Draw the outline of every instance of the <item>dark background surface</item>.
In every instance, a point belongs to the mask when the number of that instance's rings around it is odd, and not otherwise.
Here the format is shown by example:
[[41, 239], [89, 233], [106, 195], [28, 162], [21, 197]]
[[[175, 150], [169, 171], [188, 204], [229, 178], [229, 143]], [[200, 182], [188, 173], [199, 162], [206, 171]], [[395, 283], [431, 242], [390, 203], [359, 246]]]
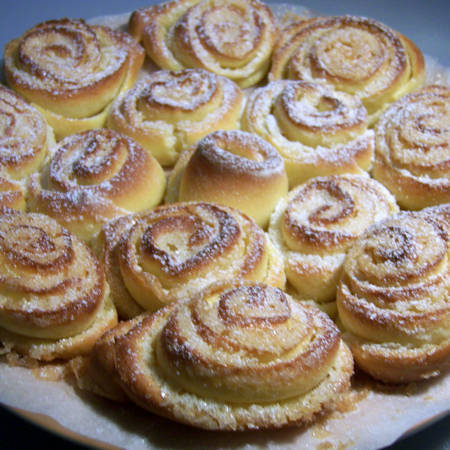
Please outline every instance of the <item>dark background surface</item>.
[[[434, 57], [443, 65], [450, 66], [450, 51], [449, 10], [450, 2], [446, 0], [411, 1], [405, 0], [377, 0], [371, 1], [337, 0], [291, 0], [291, 3], [302, 5], [316, 12], [329, 15], [351, 14], [362, 15], [376, 19], [399, 31], [411, 39], [426, 54]], [[57, 0], [38, 1], [34, 0], [2, 0], [2, 12], [0, 18], [0, 45], [1, 49], [8, 41], [19, 36], [32, 26], [45, 20], [67, 17], [74, 18], [87, 18], [104, 15], [121, 13], [143, 7], [157, 2], [149, 0], [100, 0], [65, 2]], [[52, 447], [70, 449], [88, 448], [48, 432], [0, 406], [0, 448], [5, 449], [47, 448]], [[396, 450], [416, 449], [439, 450], [450, 450], [450, 415], [389, 447]], [[272, 3], [284, 3], [273, 0]]]

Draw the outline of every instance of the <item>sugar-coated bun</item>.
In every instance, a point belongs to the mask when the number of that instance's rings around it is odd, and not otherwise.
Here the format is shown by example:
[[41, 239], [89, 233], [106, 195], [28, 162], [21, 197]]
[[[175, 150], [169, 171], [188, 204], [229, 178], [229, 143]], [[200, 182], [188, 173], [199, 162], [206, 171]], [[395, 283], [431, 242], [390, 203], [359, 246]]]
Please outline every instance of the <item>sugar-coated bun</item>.
[[368, 129], [368, 117], [367, 112], [360, 99], [344, 92], [338, 92], [331, 87], [312, 82], [279, 80], [257, 89], [250, 95], [243, 117], [243, 128], [262, 137], [273, 145], [283, 157], [291, 188], [314, 177], [346, 173], [360, 174], [370, 169], [373, 155], [373, 132]]
[[49, 149], [54, 143], [54, 137], [52, 129], [48, 126], [43, 116], [20, 96], [6, 87], [0, 86], [0, 207], [12, 208], [25, 211], [26, 188], [25, 183], [27, 178], [30, 174], [39, 170], [45, 162], [49, 155]]
[[291, 191], [287, 197], [280, 201], [271, 219], [268, 233], [283, 255], [286, 277], [293, 289], [291, 293], [297, 299], [314, 301], [332, 317], [336, 316], [336, 288], [346, 253], [354, 241], [372, 224], [398, 212], [398, 207], [393, 196], [381, 184], [367, 176], [353, 175], [342, 175], [314, 178]]
[[202, 68], [219, 75], [226, 76], [242, 87], [252, 86], [262, 79], [266, 74], [270, 64], [270, 58], [276, 37], [276, 31], [271, 10], [259, 0], [220, 0], [212, 2], [208, 0], [174, 0], [135, 11], [130, 18], [129, 31], [138, 41], [142, 41], [148, 55], [160, 68], [178, 71], [185, 68]]
[[187, 300], [169, 305], [152, 315], [146, 314], [134, 320], [130, 326], [121, 326], [106, 346], [105, 371], [110, 371], [130, 399], [145, 409], [176, 421], [210, 430], [236, 430], [274, 428], [310, 422], [318, 411], [332, 408], [342, 392], [348, 389], [353, 368], [352, 357], [346, 345], [341, 341], [338, 330], [330, 319], [316, 308], [298, 303], [279, 289], [262, 284], [234, 282], [212, 286]]
[[230, 131], [219, 131], [209, 134], [192, 147], [182, 154], [169, 178], [166, 198], [166, 202], [187, 201], [203, 201], [219, 203], [236, 208], [252, 217], [260, 226], [266, 227], [272, 212], [279, 199], [287, 194], [288, 182], [283, 160], [275, 148], [263, 139], [249, 133], [236, 130]]
[[28, 209], [49, 215], [87, 242], [97, 234], [104, 223], [113, 218], [152, 207], [160, 203], [164, 194], [166, 183], [164, 172], [158, 162], [136, 142], [126, 136], [112, 130], [104, 129], [95, 129], [69, 136], [60, 141], [51, 160], [39, 174], [34, 174], [30, 179]]
[[154, 72], [140, 80], [133, 88], [122, 95], [115, 101], [110, 111], [107, 121], [108, 126], [133, 138], [154, 156], [162, 165], [169, 166], [174, 164], [182, 151], [212, 131], [239, 128], [239, 122], [243, 100], [243, 94], [239, 87], [229, 79], [214, 74], [203, 69], [186, 69], [176, 72], [164, 70]]
[[372, 173], [374, 177], [386, 186], [395, 196], [400, 206], [405, 209], [418, 210], [428, 206], [441, 204], [450, 202], [450, 89], [445, 86], [432, 85], [405, 96], [390, 106], [380, 118], [375, 128], [375, 159]]
[[346, 331], [344, 337], [351, 349], [358, 365], [374, 377], [383, 381], [397, 383], [414, 381], [444, 373], [450, 367], [450, 266], [449, 262], [450, 250], [448, 229], [433, 211], [418, 212], [403, 212], [371, 226], [351, 247], [344, 262], [343, 273], [338, 289], [337, 304], [340, 321]]
[[120, 91], [130, 88], [134, 83], [144, 59], [144, 49], [126, 33], [99, 26], [90, 26], [82, 20], [65, 19], [45, 21], [35, 26], [16, 39], [7, 44], [4, 51], [4, 67], [7, 83], [40, 110], [54, 130], [58, 139], [73, 133], [103, 126], [106, 118], [107, 108]]
[[0, 217], [0, 340], [2, 347], [40, 360], [67, 359], [90, 351], [97, 339], [108, 329], [117, 324], [117, 314], [109, 296], [109, 289], [100, 263], [86, 245], [52, 219], [39, 213], [1, 212]]
[[337, 90], [343, 91], [360, 97], [369, 113], [370, 123], [373, 124], [382, 110], [390, 103], [421, 86], [425, 78], [425, 69], [424, 58], [421, 52], [409, 39], [380, 22], [368, 18], [352, 16], [315, 17], [314, 18], [290, 25], [282, 33], [273, 54], [269, 80], [288, 79], [323, 82], [333, 86]]
[[266, 234], [253, 220], [233, 208], [207, 203], [193, 202], [161, 206], [142, 213], [119, 218], [105, 225], [97, 240], [98, 253], [104, 264], [108, 282], [111, 287], [113, 299], [121, 317], [128, 318], [133, 317], [145, 310], [154, 311], [170, 303], [192, 295], [210, 284], [225, 280], [236, 279], [258, 281], [283, 288], [285, 279], [281, 256], [276, 250]]

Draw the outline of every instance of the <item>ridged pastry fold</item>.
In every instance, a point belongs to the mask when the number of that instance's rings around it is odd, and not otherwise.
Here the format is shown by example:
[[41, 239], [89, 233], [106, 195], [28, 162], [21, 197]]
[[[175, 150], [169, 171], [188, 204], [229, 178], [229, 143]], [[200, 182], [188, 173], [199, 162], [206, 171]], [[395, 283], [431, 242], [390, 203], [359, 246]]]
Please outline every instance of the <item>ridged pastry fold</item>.
[[130, 90], [121, 95], [114, 103], [110, 111], [107, 121], [108, 126], [133, 138], [151, 153], [162, 165], [169, 166], [174, 164], [179, 156], [180, 152], [212, 131], [238, 128], [243, 102], [243, 94], [239, 87], [229, 79], [214, 74], [203, 69], [186, 69], [176, 72], [164, 70], [154, 72], [143, 78]]
[[347, 389], [353, 369], [351, 354], [340, 338], [338, 329], [326, 315], [315, 308], [297, 303], [279, 289], [264, 284], [231, 282], [213, 285], [187, 300], [169, 305], [152, 315], [147, 314], [134, 319], [129, 326], [120, 326], [113, 338], [105, 349], [112, 358], [106, 358], [105, 370], [109, 369], [127, 395], [139, 405], [153, 412], [177, 421], [205, 429], [226, 430], [238, 430], [264, 428], [278, 428], [291, 424], [309, 422], [320, 410], [332, 407], [340, 393]]
[[98, 252], [105, 266], [108, 281], [111, 285], [113, 298], [122, 317], [130, 318], [145, 310], [154, 311], [170, 303], [194, 294], [212, 283], [225, 280], [240, 279], [264, 282], [279, 287], [284, 287], [285, 279], [281, 256], [263, 230], [251, 219], [235, 209], [215, 204], [199, 202], [188, 202], [161, 206], [140, 214], [131, 215], [112, 221], [104, 226], [97, 241]]
[[418, 210], [427, 206], [450, 203], [450, 89], [445, 86], [431, 85], [403, 97], [389, 107], [380, 118], [375, 127], [375, 159], [372, 173], [374, 177], [386, 186], [395, 196], [400, 206], [406, 209]]
[[257, 0], [176, 0], [152, 6], [135, 11], [130, 18], [129, 31], [138, 41], [142, 41], [148, 55], [160, 68], [178, 71], [185, 68], [202, 68], [219, 75], [229, 78], [242, 87], [252, 86], [262, 79], [267, 73], [270, 63], [270, 58], [276, 37], [276, 30], [272, 13], [268, 6]]
[[3, 212], [0, 216], [0, 339], [4, 348], [13, 350], [40, 360], [51, 360], [57, 358], [68, 358], [90, 351], [96, 340], [109, 328], [117, 323], [117, 315], [109, 296], [109, 290], [101, 264], [86, 245], [52, 219], [38, 213]]
[[252, 217], [262, 227], [267, 227], [270, 216], [280, 198], [287, 194], [288, 186], [288, 181], [283, 159], [274, 147], [263, 139], [250, 133], [238, 130], [224, 131], [220, 130], [209, 134], [183, 153], [178, 161], [169, 177], [166, 198], [166, 202], [187, 201], [200, 201], [215, 202], [236, 208]]
[[436, 211], [404, 212], [373, 225], [351, 246], [344, 263], [343, 274], [338, 288], [337, 301], [339, 317], [346, 332], [344, 336], [350, 347], [359, 366], [376, 378], [389, 382], [408, 382], [430, 377], [446, 371], [450, 363], [450, 313], [449, 298], [450, 282], [448, 218]]
[[62, 19], [44, 22], [35, 26], [7, 44], [4, 51], [4, 65], [5, 75], [8, 85], [37, 107], [44, 115], [54, 130], [58, 139], [73, 133], [103, 126], [106, 118], [107, 109], [113, 99], [123, 90], [127, 89], [133, 85], [144, 60], [144, 50], [135, 40], [125, 33], [100, 26], [90, 26], [82, 20]]
[[363, 17], [343, 16], [318, 17], [292, 24], [285, 29], [274, 50], [269, 80], [292, 79], [325, 83], [337, 89], [359, 97], [368, 111], [370, 123], [374, 123], [382, 110], [390, 103], [421, 86], [425, 78], [425, 66], [423, 54], [408, 38], [375, 20]]
[[44, 213], [54, 218], [84, 240], [89, 241], [96, 236], [104, 223], [113, 218], [149, 208], [160, 203], [164, 194], [166, 182], [163, 170], [157, 161], [136, 142], [123, 134], [107, 129], [95, 129], [69, 136], [59, 142], [51, 159], [39, 174], [35, 174], [30, 178], [28, 206], [30, 210]]
[[335, 175], [326, 177], [318, 177], [298, 186], [291, 191], [288, 196], [280, 201], [271, 218], [269, 234], [275, 244], [283, 255], [286, 277], [293, 289], [291, 293], [297, 299], [313, 301], [333, 317], [336, 315], [336, 288], [341, 272], [346, 253], [355, 240], [372, 224], [400, 211], [394, 198], [381, 184], [367, 176], [355, 175]]
[[373, 155], [373, 131], [368, 130], [368, 114], [360, 99], [348, 93], [335, 91], [333, 87], [313, 82], [285, 80], [277, 80], [257, 89], [250, 94], [242, 120], [243, 129], [256, 134], [268, 141], [279, 151], [284, 160], [291, 188], [313, 177], [346, 173], [355, 173], [360, 174], [370, 169]]

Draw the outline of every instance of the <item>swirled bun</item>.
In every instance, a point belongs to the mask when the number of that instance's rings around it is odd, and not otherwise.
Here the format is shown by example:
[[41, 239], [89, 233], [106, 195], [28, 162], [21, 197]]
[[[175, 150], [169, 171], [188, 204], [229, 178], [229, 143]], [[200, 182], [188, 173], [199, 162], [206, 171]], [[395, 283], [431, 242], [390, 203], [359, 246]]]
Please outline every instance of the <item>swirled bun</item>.
[[0, 86], [0, 207], [7, 207], [25, 211], [26, 192], [25, 181], [30, 174], [39, 170], [49, 156], [49, 149], [54, 143], [54, 137], [52, 129], [48, 126], [43, 116], [21, 97], [6, 87]]
[[336, 288], [341, 272], [346, 253], [355, 240], [372, 224], [398, 212], [398, 207], [393, 196], [379, 183], [367, 176], [351, 175], [341, 175], [315, 178], [295, 188], [287, 197], [280, 201], [271, 219], [269, 234], [283, 255], [286, 277], [293, 289], [291, 293], [295, 298], [302, 300], [312, 300], [332, 317], [336, 316]]
[[449, 293], [450, 289], [449, 240], [448, 231], [432, 212], [415, 213], [404, 212], [371, 226], [356, 242], [347, 254], [337, 295], [337, 302], [339, 317], [346, 332], [344, 336], [352, 351], [356, 362], [361, 368], [379, 380], [396, 383], [408, 382], [435, 376], [446, 371], [450, 365], [450, 316]]
[[0, 340], [3, 347], [40, 360], [66, 359], [89, 352], [98, 338], [108, 329], [117, 324], [117, 314], [109, 296], [109, 290], [102, 267], [89, 248], [82, 242], [52, 219], [40, 214], [3, 211], [0, 215]]
[[339, 336], [339, 331], [327, 316], [315, 308], [297, 303], [279, 289], [261, 284], [226, 283], [208, 288], [186, 301], [172, 304], [152, 315], [143, 315], [115, 335], [112, 351], [113, 370], [123, 390], [139, 406], [176, 421], [206, 429], [217, 430], [236, 430], [274, 428], [310, 422], [315, 414], [324, 409], [332, 408], [339, 395], [348, 388], [353, 366], [351, 354]]
[[368, 130], [368, 117], [366, 109], [358, 98], [347, 93], [335, 91], [332, 87], [312, 82], [280, 80], [272, 82], [266, 86], [255, 90], [249, 97], [243, 117], [243, 128], [264, 138], [278, 150], [284, 159], [290, 187], [293, 187], [314, 177], [346, 173], [362, 174], [371, 167], [373, 154], [373, 131]]
[[375, 159], [372, 173], [374, 177], [386, 186], [395, 196], [400, 206], [406, 209], [418, 210], [428, 206], [446, 203], [450, 203], [450, 91], [448, 87], [435, 85], [426, 87], [419, 91], [406, 95], [390, 106], [380, 118], [375, 128]]
[[122, 95], [114, 102], [107, 121], [108, 126], [133, 138], [152, 154], [163, 165], [170, 166], [176, 162], [181, 151], [211, 132], [220, 129], [239, 129], [239, 120], [242, 108], [243, 94], [237, 85], [230, 80], [202, 69], [186, 69], [178, 72], [157, 71], [140, 80], [133, 88]]
[[202, 68], [219, 75], [228, 77], [242, 87], [253, 86], [266, 75], [270, 62], [270, 58], [276, 37], [273, 15], [268, 7], [258, 0], [221, 0], [217, 1], [201, 0], [175, 0], [135, 11], [130, 18], [129, 31], [138, 41], [142, 41], [148, 55], [160, 68], [178, 71], [185, 68]]
[[145, 212], [116, 219], [105, 225], [98, 238], [97, 248], [105, 267], [107, 279], [111, 287], [113, 299], [121, 317], [130, 318], [145, 310], [154, 311], [170, 303], [192, 295], [210, 284], [223, 280], [240, 279], [264, 282], [279, 287], [284, 287], [285, 279], [281, 257], [265, 233], [253, 220], [233, 208], [207, 203], [193, 202], [161, 206]]
[[5, 75], [8, 85], [37, 107], [44, 115], [54, 130], [58, 139], [73, 133], [103, 126], [109, 104], [121, 91], [129, 88], [134, 83], [144, 59], [144, 50], [136, 41], [124, 32], [114, 31], [106, 27], [88, 25], [82, 20], [61, 19], [44, 22], [35, 26], [16, 39], [7, 44], [4, 51], [4, 65]]
[[164, 172], [158, 162], [136, 142], [124, 135], [108, 129], [95, 129], [69, 136], [59, 142], [53, 157], [40, 174], [35, 174], [30, 178], [28, 206], [30, 210], [47, 214], [86, 241], [90, 241], [97, 234], [104, 223], [113, 218], [149, 208], [158, 204], [163, 197], [166, 183]]
[[369, 114], [370, 124], [374, 123], [381, 112], [390, 103], [419, 87], [423, 84], [425, 76], [424, 58], [421, 52], [409, 39], [381, 23], [371, 19], [353, 16], [316, 17], [290, 25], [283, 33], [274, 50], [269, 80], [288, 79], [322, 82], [332, 85], [336, 89], [360, 97]]
[[288, 182], [283, 160], [275, 148], [259, 137], [246, 132], [234, 130], [230, 131], [219, 131], [209, 134], [181, 155], [169, 178], [166, 198], [166, 202], [187, 201], [203, 201], [219, 203], [236, 208], [252, 217], [261, 227], [266, 227], [272, 212], [280, 198], [287, 194]]

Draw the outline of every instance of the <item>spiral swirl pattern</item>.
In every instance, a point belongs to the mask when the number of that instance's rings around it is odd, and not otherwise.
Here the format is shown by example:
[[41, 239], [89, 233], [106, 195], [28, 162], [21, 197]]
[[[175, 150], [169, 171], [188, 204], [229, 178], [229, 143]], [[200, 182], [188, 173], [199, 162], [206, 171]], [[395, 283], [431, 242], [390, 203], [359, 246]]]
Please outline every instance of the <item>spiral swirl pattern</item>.
[[368, 111], [370, 116], [370, 122], [374, 123], [381, 110], [388, 104], [423, 84], [425, 75], [424, 60], [422, 53], [410, 40], [381, 23], [367, 18], [350, 16], [337, 16], [335, 17], [320, 17], [294, 24], [287, 28], [274, 51], [269, 79], [293, 79], [324, 82], [333, 86], [338, 90], [360, 97]]
[[113, 296], [120, 314], [125, 317], [132, 317], [143, 310], [155, 310], [171, 302], [186, 297], [215, 282], [237, 278], [264, 282], [283, 288], [285, 280], [281, 259], [266, 235], [252, 220], [233, 209], [213, 204], [193, 202], [162, 206], [145, 213], [121, 218], [106, 225], [99, 236], [101, 252], [109, 282], [113, 288]]
[[133, 138], [149, 151], [164, 165], [172, 165], [178, 158], [180, 150], [191, 145], [212, 131], [219, 129], [238, 129], [243, 98], [243, 94], [237, 85], [231, 81], [202, 69], [186, 69], [179, 72], [157, 71], [139, 81], [136, 86], [117, 99], [114, 103], [107, 120], [108, 126]]
[[255, 84], [264, 77], [268, 69], [275, 40], [275, 29], [273, 17], [269, 8], [258, 0], [221, 0], [212, 2], [207, 0], [177, 0], [135, 11], [130, 20], [130, 32], [138, 41], [142, 40], [147, 53], [159, 67], [171, 70], [179, 70], [185, 68], [202, 68], [231, 79], [242, 87], [247, 87]]
[[[39, 356], [43, 359], [52, 359], [56, 357], [63, 357], [92, 344], [107, 327], [115, 324], [115, 313], [109, 305], [107, 317], [99, 318], [105, 311], [109, 292], [101, 266], [87, 246], [53, 220], [41, 214], [12, 212], [2, 214], [0, 218], [0, 341], [13, 341], [13, 346], [26, 353], [43, 352]], [[52, 343], [60, 341], [58, 349], [52, 349]]]
[[32, 176], [30, 184], [30, 210], [42, 212], [54, 218], [85, 240], [91, 240], [105, 222], [115, 217], [152, 207], [161, 201], [165, 188], [165, 177], [162, 168], [152, 156], [131, 139], [112, 130], [100, 129], [88, 131], [67, 137], [59, 143], [54, 156], [42, 173]]
[[404, 212], [376, 224], [369, 228], [355, 243], [349, 251], [344, 264], [343, 275], [338, 289], [337, 302], [340, 320], [349, 333], [348, 341], [359, 364], [375, 377], [388, 381], [409, 381], [437, 374], [450, 363], [450, 312], [449, 301], [450, 277], [448, 232], [443, 225], [431, 212], [409, 213]]
[[29, 30], [23, 35], [7, 44], [4, 51], [5, 73], [8, 84], [30, 102], [34, 102], [45, 115], [59, 137], [86, 129], [103, 126], [106, 115], [103, 111], [123, 88], [128, 88], [134, 81], [143, 62], [144, 54], [143, 49], [131, 38], [124, 33], [98, 26], [89, 26], [82, 20], [61, 19], [49, 21], [39, 24]]
[[398, 208], [393, 197], [382, 185], [366, 176], [352, 175], [343, 175], [315, 178], [291, 191], [288, 197], [279, 203], [271, 219], [269, 233], [283, 254], [287, 279], [295, 289], [295, 295], [304, 300], [313, 300], [321, 304], [329, 314], [335, 311], [336, 286], [347, 250], [368, 226], [397, 212]]
[[279, 289], [261, 284], [243, 283], [225, 283], [205, 290], [188, 301], [170, 305], [152, 316], [145, 316], [125, 334], [116, 338], [115, 365], [121, 384], [132, 399], [148, 409], [176, 420], [204, 428], [221, 429], [271, 428], [310, 419], [313, 413], [330, 404], [346, 386], [352, 371], [352, 361], [348, 351], [340, 341], [338, 330], [327, 316], [316, 309], [297, 303]]
[[317, 83], [281, 80], [272, 82], [266, 86], [255, 90], [248, 100], [243, 119], [243, 128], [262, 137], [276, 147], [283, 157], [291, 188], [315, 176], [320, 176], [344, 173], [362, 173], [370, 168], [373, 154], [373, 131], [367, 130], [368, 124], [367, 111], [358, 98]]
[[287, 194], [288, 182], [283, 160], [275, 148], [262, 139], [249, 133], [236, 130], [230, 131], [219, 131], [209, 134], [192, 147], [182, 154], [169, 178], [166, 198], [166, 202], [185, 201], [200, 201], [215, 202], [236, 208], [252, 217], [260, 226], [266, 227], [272, 212], [280, 198]]
[[426, 87], [419, 91], [405, 96], [392, 105], [380, 118], [375, 129], [375, 159], [373, 171], [373, 176], [388, 187], [391, 192], [395, 195], [399, 204], [405, 209], [421, 209], [427, 206], [450, 202], [450, 91], [448, 87], [435, 85]]

